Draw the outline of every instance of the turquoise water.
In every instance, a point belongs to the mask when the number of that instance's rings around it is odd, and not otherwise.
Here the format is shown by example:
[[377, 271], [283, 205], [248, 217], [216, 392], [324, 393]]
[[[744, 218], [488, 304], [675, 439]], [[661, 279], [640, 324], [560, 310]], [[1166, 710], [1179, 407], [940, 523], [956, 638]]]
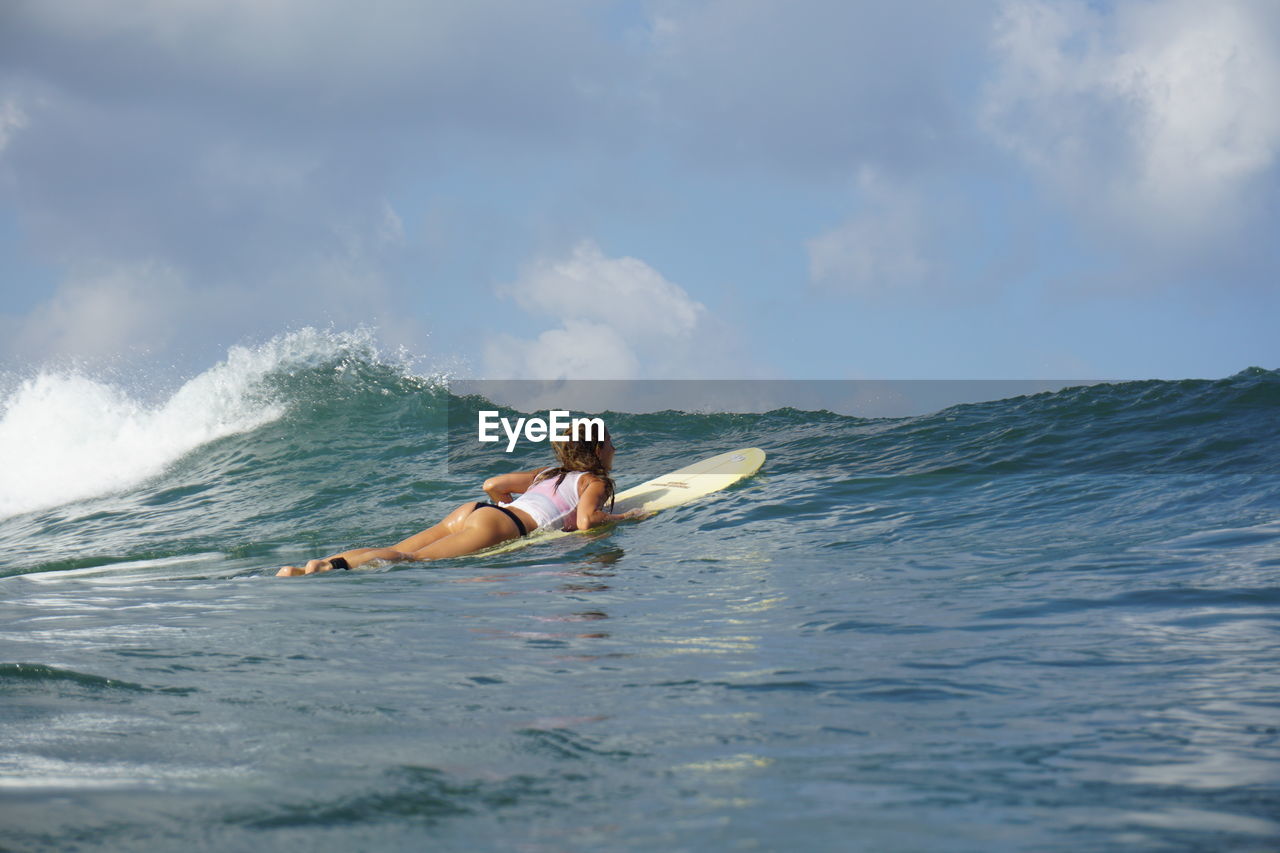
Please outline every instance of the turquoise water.
[[[110, 384], [57, 373], [10, 385], [0, 433], [0, 725], [0, 847], [16, 850], [119, 849], [910, 850], [1275, 850], [1280, 842], [1280, 373], [1252, 369], [1222, 380], [1106, 384], [952, 408], [920, 417], [877, 420], [785, 409], [758, 415], [612, 415], [620, 488], [731, 447], [758, 445], [770, 454], [762, 473], [722, 493], [653, 518], [502, 555], [285, 580], [269, 577], [279, 565], [356, 544], [388, 544], [477, 494], [480, 472], [445, 463], [446, 389], [364, 348], [298, 335], [232, 356], [176, 393], [141, 403]], [[531, 448], [515, 464], [542, 461]]]

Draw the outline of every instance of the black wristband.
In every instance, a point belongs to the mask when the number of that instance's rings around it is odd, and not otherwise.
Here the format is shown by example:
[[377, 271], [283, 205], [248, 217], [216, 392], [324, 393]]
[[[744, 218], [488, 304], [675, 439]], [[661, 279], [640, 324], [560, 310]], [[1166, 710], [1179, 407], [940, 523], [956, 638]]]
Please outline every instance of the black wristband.
[[350, 566], [345, 558], [339, 556], [339, 557], [330, 558], [328, 561], [333, 569], [349, 570]]

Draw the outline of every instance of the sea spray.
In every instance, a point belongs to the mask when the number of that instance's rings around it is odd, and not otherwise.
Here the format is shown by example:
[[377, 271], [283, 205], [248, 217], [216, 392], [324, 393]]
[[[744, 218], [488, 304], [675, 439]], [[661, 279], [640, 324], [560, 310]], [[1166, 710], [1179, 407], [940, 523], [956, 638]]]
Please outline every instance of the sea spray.
[[0, 404], [0, 519], [132, 488], [163, 471], [169, 465], [200, 446], [222, 438], [248, 432], [280, 418], [289, 407], [276, 391], [274, 380], [333, 361], [341, 372], [344, 360], [361, 364], [378, 360], [370, 332], [330, 333], [305, 328], [254, 347], [232, 346], [225, 360], [186, 382], [167, 398], [150, 404], [119, 384], [77, 372], [45, 370], [19, 384]]
[[167, 400], [152, 407], [139, 402], [125, 390], [81, 375], [43, 373], [23, 383], [7, 400], [0, 426], [0, 518], [129, 488], [157, 474], [169, 463], [209, 441], [247, 431], [281, 416], [283, 408], [254, 395], [256, 377], [229, 361], [189, 381]]

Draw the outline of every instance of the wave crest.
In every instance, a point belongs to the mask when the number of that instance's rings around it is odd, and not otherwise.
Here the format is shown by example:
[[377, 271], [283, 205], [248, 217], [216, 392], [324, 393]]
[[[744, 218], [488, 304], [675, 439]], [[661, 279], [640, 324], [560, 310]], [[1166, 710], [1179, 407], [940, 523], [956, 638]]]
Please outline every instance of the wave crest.
[[249, 432], [277, 420], [301, 401], [313, 401], [344, 388], [362, 394], [411, 379], [405, 371], [384, 361], [367, 331], [332, 333], [309, 328], [283, 335], [255, 347], [231, 347], [225, 360], [186, 382], [167, 398], [148, 404], [122, 386], [74, 371], [45, 370], [22, 382], [0, 402], [0, 519], [129, 489], [155, 476], [193, 450], [218, 439]]

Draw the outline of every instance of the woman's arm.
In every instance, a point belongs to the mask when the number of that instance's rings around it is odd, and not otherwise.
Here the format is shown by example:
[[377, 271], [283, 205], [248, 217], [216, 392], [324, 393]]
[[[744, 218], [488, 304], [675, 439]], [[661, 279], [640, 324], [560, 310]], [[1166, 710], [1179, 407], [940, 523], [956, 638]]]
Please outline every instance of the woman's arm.
[[617, 514], [604, 511], [602, 506], [606, 487], [604, 481], [589, 474], [581, 478], [585, 484], [581, 489], [576, 518], [576, 530], [586, 530], [594, 526], [609, 522], [638, 518], [642, 513], [638, 510]]
[[513, 472], [488, 478], [482, 486], [483, 490], [494, 503], [511, 503], [514, 494], [528, 491], [537, 476], [543, 469], [536, 469], [528, 471]]

